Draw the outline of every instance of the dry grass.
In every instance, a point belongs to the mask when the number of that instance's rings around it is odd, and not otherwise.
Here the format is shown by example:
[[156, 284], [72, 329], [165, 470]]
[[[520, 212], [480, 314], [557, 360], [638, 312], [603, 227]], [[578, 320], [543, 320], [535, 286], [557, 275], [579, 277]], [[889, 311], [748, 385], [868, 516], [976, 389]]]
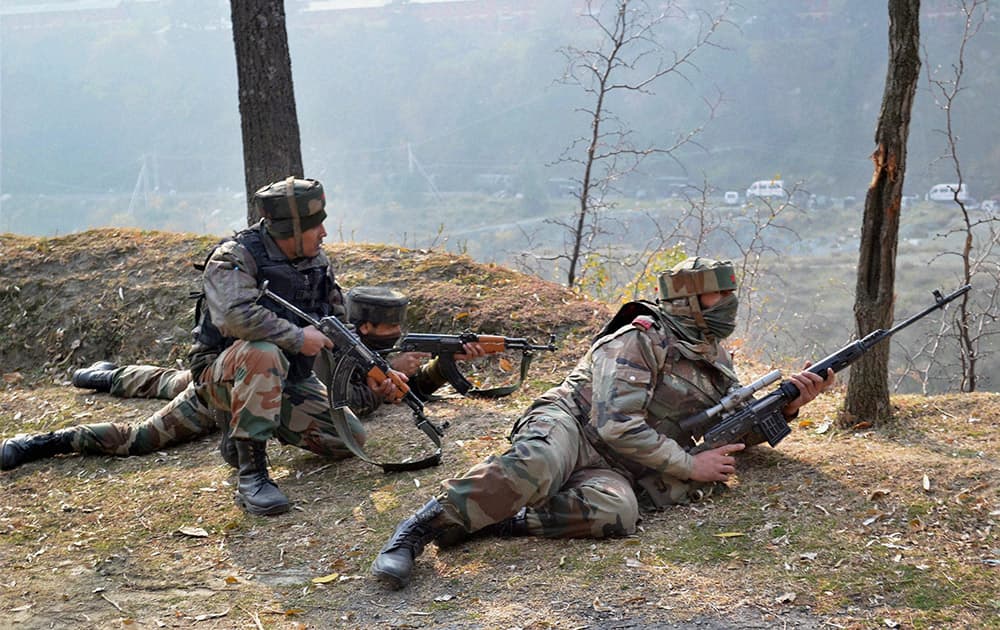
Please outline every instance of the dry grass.
[[[358, 461], [331, 463], [294, 448], [271, 446], [273, 472], [296, 506], [288, 515], [269, 518], [247, 516], [232, 504], [232, 476], [208, 439], [142, 458], [68, 457], [32, 463], [0, 476], [0, 627], [371, 628], [643, 628], [647, 627], [748, 628], [1000, 628], [1000, 544], [997, 540], [1000, 394], [895, 397], [895, 422], [885, 428], [842, 431], [826, 427], [841, 404], [841, 389], [822, 395], [778, 449], [758, 448], [744, 455], [730, 491], [699, 505], [647, 515], [638, 536], [620, 540], [483, 539], [446, 552], [431, 548], [419, 561], [412, 586], [389, 594], [367, 577], [368, 565], [394, 526], [435, 492], [437, 482], [504, 448], [508, 427], [534, 395], [563, 375], [606, 310], [543, 283], [434, 252], [401, 252], [395, 261], [372, 246], [336, 246], [334, 261], [351, 272], [347, 287], [391, 275], [419, 288], [423, 317], [445, 330], [467, 320], [470, 327], [495, 333], [504, 312], [517, 312], [517, 327], [503, 331], [534, 336], [561, 325], [563, 349], [537, 362], [528, 389], [501, 401], [451, 399], [428, 405], [431, 418], [450, 421], [443, 465], [434, 469], [388, 476]], [[177, 304], [174, 316], [139, 326], [134, 316], [141, 303], [115, 297], [125, 273], [137, 292], [186, 294], [189, 273], [179, 262], [199, 257], [190, 239], [126, 233], [121, 244], [106, 232], [46, 241], [0, 237], [0, 324], [19, 328], [0, 343], [5, 368], [0, 393], [0, 436], [107, 420], [139, 421], [158, 407], [156, 401], [126, 401], [78, 392], [64, 381], [72, 368], [104, 355], [123, 360], [165, 361], [173, 351], [151, 341], [184, 324], [188, 304]], [[386, 457], [421, 452], [428, 446], [401, 408], [371, 420], [372, 452]], [[100, 316], [132, 322], [131, 341], [115, 348], [92, 342]], [[40, 321], [20, 318], [16, 306], [42, 298], [25, 289], [45, 280], [51, 301]], [[36, 255], [69, 265], [62, 274], [39, 276]], [[88, 305], [79, 291], [98, 285], [109, 298]], [[157, 251], [157, 270], [142, 267], [142, 252]], [[485, 299], [465, 296], [466, 275]], [[59, 320], [67, 323], [59, 342], [49, 333]], [[566, 300], [563, 312], [549, 305]], [[469, 313], [455, 323], [453, 312]]]

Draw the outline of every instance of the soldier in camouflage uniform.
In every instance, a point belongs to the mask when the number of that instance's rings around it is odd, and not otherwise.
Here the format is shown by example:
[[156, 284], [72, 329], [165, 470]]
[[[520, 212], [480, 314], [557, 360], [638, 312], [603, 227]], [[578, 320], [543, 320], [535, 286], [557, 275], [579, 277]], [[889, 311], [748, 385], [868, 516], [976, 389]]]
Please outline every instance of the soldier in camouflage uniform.
[[[367, 347], [377, 351], [392, 349], [401, 336], [408, 299], [401, 293], [390, 288], [362, 286], [350, 289], [347, 293], [347, 317]], [[394, 354], [389, 360], [391, 367], [407, 375], [408, 385], [417, 397], [425, 401], [449, 381], [440, 368], [438, 359], [425, 352], [407, 352]], [[351, 377], [350, 409], [363, 418], [380, 408], [383, 401], [367, 387], [365, 373], [359, 369], [355, 369]], [[463, 345], [464, 352], [455, 354], [454, 358], [460, 361], [471, 360], [484, 356], [486, 352], [480, 343], [467, 343]]]
[[192, 380], [192, 372], [187, 369], [170, 368], [152, 365], [128, 365], [120, 367], [110, 361], [99, 361], [88, 367], [75, 370], [70, 381], [76, 387], [109, 394], [115, 397], [126, 398], [154, 398], [170, 400], [185, 390]]
[[[640, 497], [661, 506], [697, 500], [736, 471], [734, 453], [744, 448], [744, 444], [731, 444], [692, 456], [685, 449], [695, 442], [681, 430], [678, 421], [716, 404], [737, 381], [728, 352], [718, 342], [734, 331], [737, 308], [735, 272], [732, 263], [692, 257], [659, 276], [661, 299], [656, 303], [639, 301], [625, 305], [602, 332], [566, 380], [540, 397], [513, 426], [510, 449], [472, 468], [462, 477], [443, 481], [443, 492], [401, 523], [372, 564], [372, 573], [393, 589], [407, 585], [415, 559], [430, 541], [446, 547], [477, 533], [599, 538], [634, 534], [639, 518]], [[782, 410], [789, 419], [833, 381], [832, 370], [826, 380], [806, 371], [791, 377], [801, 395]]]
[[[58, 454], [71, 453], [129, 456], [146, 454], [212, 433], [220, 426], [228, 427], [228, 416], [210, 408], [197, 396], [197, 387], [192, 385], [192, 371], [149, 365], [132, 365], [120, 367], [105, 360], [73, 372], [73, 386], [109, 393], [117, 397], [158, 398], [171, 400], [170, 404], [139, 424], [119, 423], [97, 423], [72, 427], [51, 433], [10, 438], [0, 443], [0, 470], [10, 470], [30, 461]], [[391, 347], [401, 335], [408, 299], [395, 290], [379, 287], [356, 287], [347, 292], [347, 318], [353, 324], [365, 344], [376, 350]], [[426, 361], [427, 353], [397, 353], [390, 361], [393, 367], [409, 377], [409, 385], [418, 396], [425, 399], [446, 382], [434, 360]], [[352, 375], [347, 399], [350, 409], [362, 419], [381, 407], [382, 401], [368, 386], [363, 372], [357, 368]], [[224, 437], [219, 451], [230, 466], [239, 467], [234, 443]], [[467, 344], [465, 354], [455, 356], [460, 359], [470, 359], [485, 354], [479, 344]]]
[[[121, 367], [107, 361], [99, 361], [86, 368], [75, 370], [70, 381], [75, 387], [97, 391], [123, 398], [155, 398], [171, 400], [184, 391], [191, 382], [192, 374], [190, 370], [147, 365], [129, 365]], [[409, 299], [398, 291], [384, 287], [361, 286], [350, 289], [346, 296], [347, 319], [355, 328], [364, 344], [374, 350], [386, 350], [392, 347], [401, 336]], [[410, 387], [419, 398], [426, 400], [448, 381], [437, 364], [427, 352], [394, 353], [389, 362], [392, 367], [408, 376]], [[351, 380], [351, 390], [348, 394], [349, 407], [361, 419], [378, 410], [383, 401], [368, 387], [362, 371], [356, 369]], [[465, 344], [465, 353], [455, 355], [456, 360], [470, 360], [485, 354], [480, 343]]]
[[[214, 429], [213, 408], [231, 413], [239, 470], [238, 504], [255, 513], [276, 513], [288, 510], [288, 501], [267, 475], [265, 441], [272, 436], [334, 458], [350, 455], [330, 421], [326, 390], [312, 373], [313, 356], [334, 344], [315, 327], [298, 325], [296, 317], [275, 303], [259, 299], [259, 284], [268, 279], [272, 290], [313, 316], [344, 316], [342, 295], [321, 245], [324, 236], [325, 200], [322, 186], [317, 181], [289, 178], [258, 190], [255, 198], [264, 219], [216, 247], [206, 263], [203, 281], [205, 304], [190, 355], [192, 380], [185, 390], [147, 422], [146, 430], [135, 432], [127, 425], [108, 424], [79, 427], [43, 436], [45, 444], [23, 444], [7, 439], [0, 448], [4, 465], [24, 454], [98, 451], [126, 455], [134, 448], [146, 452], [159, 445], [189, 440]], [[353, 415], [349, 418], [355, 442], [363, 443], [365, 431]], [[389, 379], [376, 388], [379, 395], [392, 395], [394, 386]]]

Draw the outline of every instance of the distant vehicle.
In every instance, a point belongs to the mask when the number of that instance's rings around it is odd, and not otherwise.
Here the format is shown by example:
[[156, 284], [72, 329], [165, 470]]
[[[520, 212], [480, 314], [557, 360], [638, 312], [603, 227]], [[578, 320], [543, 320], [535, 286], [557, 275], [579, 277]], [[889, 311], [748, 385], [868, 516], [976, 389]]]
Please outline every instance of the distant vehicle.
[[924, 198], [929, 201], [944, 202], [954, 201], [956, 197], [954, 191], [958, 190], [958, 201], [965, 203], [972, 201], [964, 182], [960, 187], [958, 183], [947, 183], [943, 184], [938, 184], [932, 187]]
[[982, 201], [980, 205], [980, 210], [989, 213], [996, 213], [1000, 212], [1000, 199], [992, 198]]
[[767, 198], [787, 197], [788, 195], [783, 185], [783, 180], [759, 180], [752, 183], [746, 190], [746, 197], [748, 200], [752, 197]]
[[735, 205], [739, 203], [739, 195], [737, 191], [727, 191], [724, 195], [724, 202], [728, 205]]

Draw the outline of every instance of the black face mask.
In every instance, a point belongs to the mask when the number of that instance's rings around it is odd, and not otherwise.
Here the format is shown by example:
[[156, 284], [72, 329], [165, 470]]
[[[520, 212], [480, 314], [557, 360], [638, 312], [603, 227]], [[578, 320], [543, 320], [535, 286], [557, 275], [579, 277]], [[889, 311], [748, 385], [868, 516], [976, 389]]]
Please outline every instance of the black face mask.
[[401, 335], [379, 335], [370, 334], [366, 335], [362, 335], [361, 338], [364, 344], [369, 348], [375, 351], [380, 351], [387, 350], [393, 347], [399, 339]]

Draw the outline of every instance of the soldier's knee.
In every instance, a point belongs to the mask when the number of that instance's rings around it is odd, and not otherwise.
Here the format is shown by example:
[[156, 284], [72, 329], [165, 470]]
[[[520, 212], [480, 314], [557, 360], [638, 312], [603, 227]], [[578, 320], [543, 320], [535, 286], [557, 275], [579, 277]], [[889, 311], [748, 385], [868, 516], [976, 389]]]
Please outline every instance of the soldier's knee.
[[639, 511], [637, 502], [624, 500], [615, 510], [602, 512], [597, 520], [602, 537], [619, 537], [631, 535], [636, 532], [639, 519]]
[[264, 341], [253, 341], [245, 344], [240, 353], [241, 362], [246, 369], [252, 373], [267, 373], [276, 372], [283, 375], [289, 370], [289, 362], [283, 351], [279, 347], [272, 343]]
[[284, 359], [284, 355], [281, 349], [273, 343], [265, 341], [248, 341], [244, 347], [244, 351], [248, 357], [259, 357], [263, 360], [276, 360], [280, 357]]

